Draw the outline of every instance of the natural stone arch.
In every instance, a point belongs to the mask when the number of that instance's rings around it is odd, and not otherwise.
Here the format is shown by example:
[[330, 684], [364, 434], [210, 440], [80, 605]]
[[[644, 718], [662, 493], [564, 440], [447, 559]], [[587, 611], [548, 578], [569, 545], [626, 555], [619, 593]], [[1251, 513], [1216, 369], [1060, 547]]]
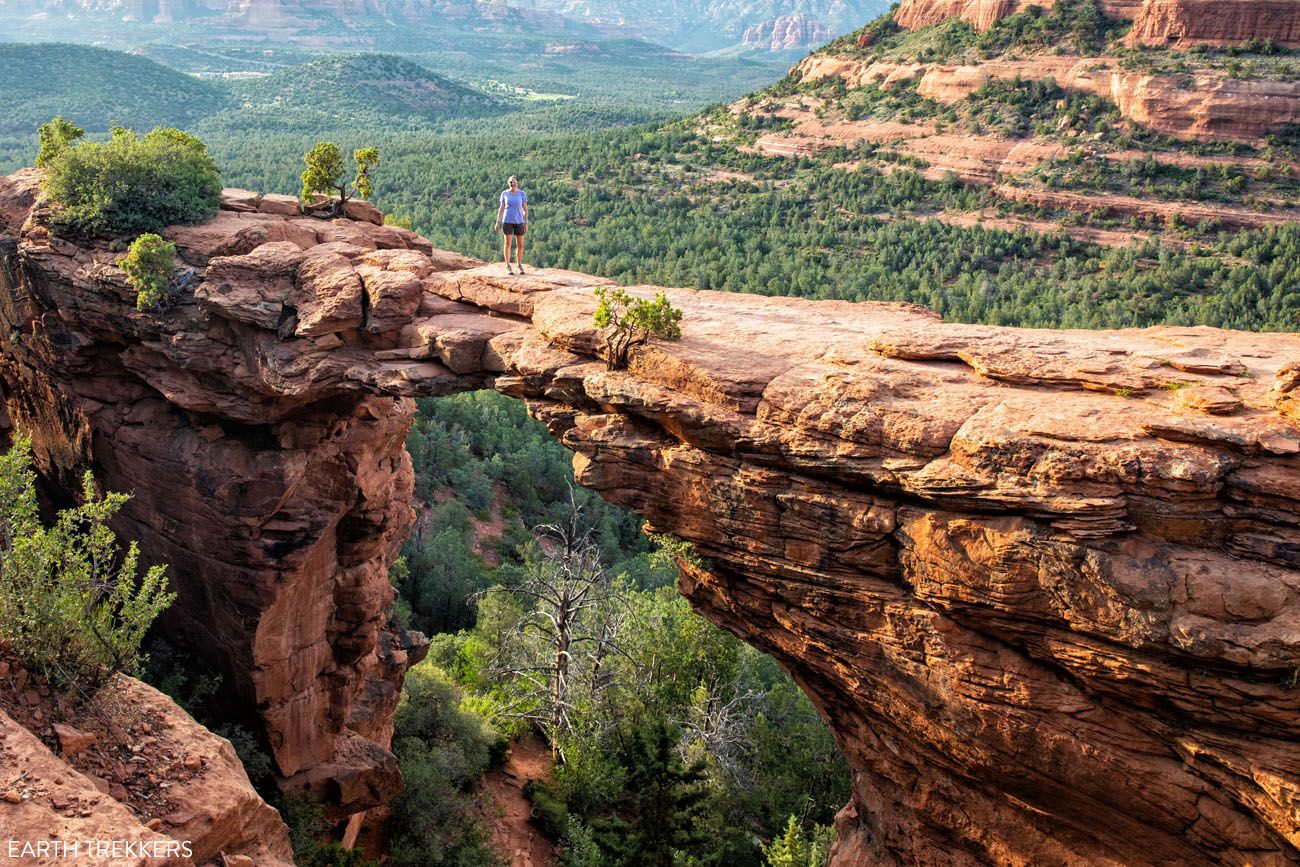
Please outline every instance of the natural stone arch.
[[670, 290], [685, 315], [683, 341], [648, 348], [625, 374], [606, 371], [590, 324], [596, 278], [554, 271], [514, 279], [390, 226], [292, 217], [278, 199], [232, 194], [214, 224], [168, 231], [192, 271], [180, 300], [161, 317], [137, 312], [105, 246], [75, 246], [48, 236], [30, 172], [0, 181], [0, 377], [13, 421], [33, 435], [45, 477], [67, 485], [88, 462], [107, 488], [134, 492], [118, 528], [168, 564], [182, 594], [168, 626], [227, 675], [265, 731], [283, 777], [325, 793], [343, 816], [386, 800], [400, 782], [388, 745], [401, 675], [419, 647], [386, 624], [387, 568], [410, 527], [411, 468], [402, 446], [416, 397], [490, 386], [521, 399], [574, 452], [578, 480], [696, 546], [709, 566], [684, 572], [680, 587], [702, 614], [780, 659], [826, 717], [855, 770], [854, 800], [841, 815], [836, 863], [1285, 863], [1297, 858], [1297, 692], [1282, 683], [1300, 663], [1300, 509], [1298, 337], [1179, 328], [1118, 332], [1050, 332], [947, 324], [917, 306], [810, 301]]

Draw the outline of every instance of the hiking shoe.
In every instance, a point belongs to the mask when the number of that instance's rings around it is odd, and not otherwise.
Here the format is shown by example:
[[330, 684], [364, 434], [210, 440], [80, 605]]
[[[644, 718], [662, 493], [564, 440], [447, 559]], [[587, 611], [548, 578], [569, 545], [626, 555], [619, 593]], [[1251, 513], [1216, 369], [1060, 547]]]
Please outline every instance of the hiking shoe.
[[509, 265], [507, 269], [509, 273], [513, 275], [515, 273], [513, 269]]
[[522, 265], [519, 265], [518, 268], [519, 274], [523, 275], [525, 273], [524, 269]]

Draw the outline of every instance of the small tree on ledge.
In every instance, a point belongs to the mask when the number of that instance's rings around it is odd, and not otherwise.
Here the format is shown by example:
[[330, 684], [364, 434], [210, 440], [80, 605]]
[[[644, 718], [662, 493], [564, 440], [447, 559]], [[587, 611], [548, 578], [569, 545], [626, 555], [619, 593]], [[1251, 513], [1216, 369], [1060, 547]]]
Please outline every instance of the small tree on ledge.
[[634, 347], [647, 344], [652, 336], [667, 339], [679, 339], [681, 335], [680, 323], [683, 312], [672, 307], [663, 292], [658, 293], [653, 300], [634, 297], [620, 287], [601, 287], [594, 290], [599, 303], [592, 323], [602, 331], [606, 344], [608, 370], [619, 370], [628, 368], [630, 350]]
[[310, 204], [314, 195], [321, 194], [332, 197], [337, 194], [338, 198], [333, 203], [332, 213], [337, 216], [342, 213], [348, 200], [353, 197], [367, 199], [373, 192], [369, 171], [379, 162], [380, 156], [379, 150], [373, 146], [354, 150], [353, 158], [357, 165], [355, 177], [349, 182], [341, 153], [333, 142], [320, 142], [303, 157], [307, 167], [301, 175], [303, 185], [301, 197], [304, 204]]

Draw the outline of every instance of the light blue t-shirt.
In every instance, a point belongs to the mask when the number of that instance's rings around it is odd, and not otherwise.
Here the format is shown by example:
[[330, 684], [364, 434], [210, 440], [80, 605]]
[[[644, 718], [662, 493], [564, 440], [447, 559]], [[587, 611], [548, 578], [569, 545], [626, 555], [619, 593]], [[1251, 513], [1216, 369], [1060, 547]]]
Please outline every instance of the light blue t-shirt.
[[523, 189], [513, 193], [508, 189], [501, 193], [501, 201], [506, 207], [502, 222], [507, 223], [522, 223], [526, 222], [523, 206], [527, 201], [527, 196]]

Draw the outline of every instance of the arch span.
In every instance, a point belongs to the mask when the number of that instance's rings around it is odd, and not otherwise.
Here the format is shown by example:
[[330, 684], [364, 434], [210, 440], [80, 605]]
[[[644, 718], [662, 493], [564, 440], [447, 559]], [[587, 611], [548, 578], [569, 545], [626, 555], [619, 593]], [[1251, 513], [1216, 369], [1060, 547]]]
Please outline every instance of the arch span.
[[178, 300], [162, 317], [138, 312], [105, 246], [76, 246], [49, 236], [30, 171], [0, 181], [0, 376], [10, 417], [34, 437], [44, 476], [66, 486], [89, 463], [107, 487], [135, 494], [118, 527], [170, 569], [181, 595], [167, 627], [228, 677], [266, 733], [283, 778], [325, 793], [341, 814], [354, 814], [393, 796], [401, 781], [388, 745], [402, 674], [423, 646], [387, 623], [387, 570], [411, 524], [411, 466], [403, 447], [416, 397], [487, 387], [521, 398], [574, 452], [578, 480], [696, 546], [706, 566], [685, 568], [679, 586], [703, 615], [779, 658], [826, 717], [855, 770], [854, 799], [840, 815], [836, 865], [1029, 863], [1036, 864], [1294, 863], [1300, 856], [1300, 691], [1286, 685], [1300, 660], [1300, 337], [1179, 327], [1117, 332], [1034, 331], [950, 324], [913, 305], [817, 302], [670, 289], [684, 315], [684, 340], [643, 350], [628, 373], [606, 371], [591, 324], [593, 277], [550, 270], [515, 278], [373, 221], [303, 219], [284, 198], [228, 191], [225, 209], [210, 225], [169, 231], [187, 268]]

